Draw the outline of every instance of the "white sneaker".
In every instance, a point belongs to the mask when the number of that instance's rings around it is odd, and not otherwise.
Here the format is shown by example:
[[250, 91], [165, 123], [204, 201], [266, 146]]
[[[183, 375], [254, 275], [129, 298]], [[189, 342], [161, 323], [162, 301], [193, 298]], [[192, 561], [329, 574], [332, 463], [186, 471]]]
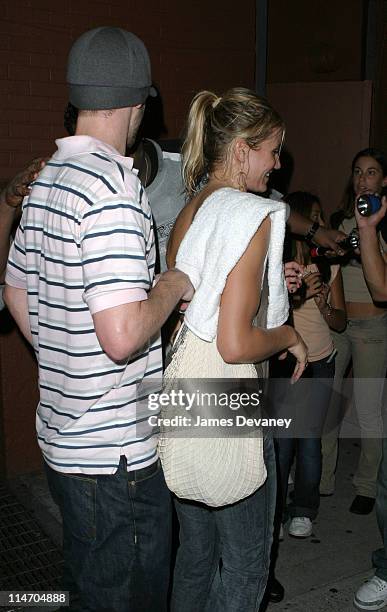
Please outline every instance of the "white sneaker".
[[373, 611], [382, 609], [383, 607], [387, 605], [387, 581], [384, 580], [374, 575], [370, 580], [366, 581], [357, 591], [354, 598], [354, 606], [361, 610], [368, 610]]
[[307, 517], [294, 517], [290, 523], [288, 532], [291, 536], [300, 538], [304, 538], [308, 537], [312, 534], [313, 528], [312, 521]]

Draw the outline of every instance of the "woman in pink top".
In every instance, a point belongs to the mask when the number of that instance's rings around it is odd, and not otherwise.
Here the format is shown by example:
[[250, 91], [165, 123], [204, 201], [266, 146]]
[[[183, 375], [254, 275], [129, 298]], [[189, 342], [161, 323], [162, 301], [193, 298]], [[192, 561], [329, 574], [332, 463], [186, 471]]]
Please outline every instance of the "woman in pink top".
[[[345, 304], [340, 269], [339, 265], [330, 266], [329, 261], [321, 257], [312, 261], [309, 247], [304, 241], [292, 240], [292, 258], [305, 267], [303, 289], [294, 294], [293, 301], [294, 327], [304, 340], [308, 348], [308, 355], [309, 364], [297, 388], [285, 383], [285, 396], [281, 397], [280, 410], [284, 409], [293, 420], [291, 428], [278, 439], [278, 454], [282, 501], [285, 509], [289, 471], [296, 453], [295, 487], [293, 500], [284, 513], [284, 519], [290, 518], [289, 534], [295, 537], [308, 537], [312, 532], [312, 522], [317, 516], [319, 505], [319, 488], [321, 473], [321, 435], [330, 399], [335, 368], [334, 351], [330, 329], [341, 330], [345, 328], [346, 322]], [[321, 205], [318, 197], [306, 192], [295, 192], [285, 198], [291, 209], [323, 225]]]

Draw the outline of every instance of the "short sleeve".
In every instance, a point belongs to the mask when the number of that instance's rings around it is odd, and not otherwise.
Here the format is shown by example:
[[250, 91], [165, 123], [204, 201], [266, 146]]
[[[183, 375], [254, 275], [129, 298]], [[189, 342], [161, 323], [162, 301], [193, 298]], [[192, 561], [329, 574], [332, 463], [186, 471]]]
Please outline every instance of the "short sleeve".
[[26, 258], [24, 231], [23, 225], [21, 221], [17, 230], [15, 237], [10, 249], [5, 280], [6, 284], [21, 289], [25, 289], [27, 285]]
[[122, 304], [147, 299], [147, 292], [152, 288], [153, 272], [148, 265], [148, 256], [152, 248], [153, 234], [151, 230], [151, 215], [148, 207], [124, 196], [113, 196], [113, 197], [96, 203], [84, 213], [80, 226], [79, 243], [83, 274], [84, 292], [83, 296], [92, 314], [96, 312]]

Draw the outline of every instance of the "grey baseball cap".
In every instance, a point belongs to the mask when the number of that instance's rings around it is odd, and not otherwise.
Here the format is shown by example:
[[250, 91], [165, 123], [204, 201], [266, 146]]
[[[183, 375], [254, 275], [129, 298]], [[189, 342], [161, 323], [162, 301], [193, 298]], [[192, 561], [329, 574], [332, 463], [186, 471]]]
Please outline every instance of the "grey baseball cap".
[[156, 90], [152, 87], [150, 61], [148, 53], [144, 44], [136, 35], [120, 28], [112, 27], [100, 27], [84, 33], [76, 40], [71, 49], [68, 57], [67, 80], [69, 87], [69, 101], [80, 110], [95, 110], [127, 107], [144, 103], [147, 97], [157, 95]]

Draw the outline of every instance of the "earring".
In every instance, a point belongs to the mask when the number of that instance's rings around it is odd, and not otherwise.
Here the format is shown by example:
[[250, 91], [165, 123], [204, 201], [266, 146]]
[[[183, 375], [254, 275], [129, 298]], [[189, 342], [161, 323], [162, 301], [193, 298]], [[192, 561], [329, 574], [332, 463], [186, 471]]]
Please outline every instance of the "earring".
[[[249, 164], [248, 153], [246, 156], [246, 150], [244, 147], [240, 147], [239, 154], [240, 164], [240, 168], [239, 172], [237, 176], [238, 187], [239, 191], [243, 192], [247, 192], [247, 177], [249, 169]], [[246, 161], [247, 163], [247, 173], [245, 170]]]
[[244, 192], [248, 191], [247, 190], [247, 174], [241, 170], [238, 174], [238, 187], [239, 191]]

